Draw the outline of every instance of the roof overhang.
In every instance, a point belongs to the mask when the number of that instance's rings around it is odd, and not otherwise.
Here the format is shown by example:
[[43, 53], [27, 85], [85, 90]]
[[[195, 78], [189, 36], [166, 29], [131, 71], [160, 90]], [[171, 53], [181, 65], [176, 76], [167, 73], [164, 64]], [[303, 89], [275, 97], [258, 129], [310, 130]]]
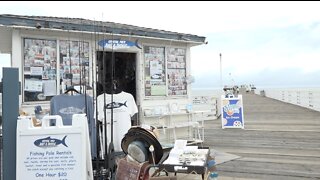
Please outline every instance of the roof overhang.
[[134, 26], [110, 22], [95, 21], [83, 19], [67, 18], [50, 17], [40, 16], [29, 16], [7, 15], [2, 14], [0, 17], [0, 25], [16, 29], [35, 29], [52, 31], [63, 32], [68, 32], [90, 34], [94, 33], [99, 34], [110, 35], [114, 35], [139, 38], [154, 39], [186, 43], [192, 46], [200, 45], [206, 43], [205, 37], [189, 34], [180, 33], [161, 30]]

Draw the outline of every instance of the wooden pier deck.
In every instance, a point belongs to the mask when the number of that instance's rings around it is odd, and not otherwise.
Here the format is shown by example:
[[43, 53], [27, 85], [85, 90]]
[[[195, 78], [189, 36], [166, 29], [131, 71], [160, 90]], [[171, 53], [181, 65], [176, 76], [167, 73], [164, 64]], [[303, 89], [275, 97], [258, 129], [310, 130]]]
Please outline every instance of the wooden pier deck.
[[[220, 152], [232, 154], [240, 157], [217, 165], [217, 171], [219, 175], [218, 180], [243, 180], [247, 179], [286, 180], [320, 179], [320, 112], [315, 111], [282, 102], [253, 94], [243, 94], [245, 129], [221, 129], [221, 119], [205, 121], [205, 141], [203, 145]], [[197, 175], [183, 174], [178, 174], [178, 179], [189, 180], [200, 180], [201, 176]]]
[[244, 92], [243, 97], [244, 109], [245, 129], [221, 129], [221, 120], [206, 121], [205, 138], [205, 145], [220, 152], [224, 152], [240, 156], [239, 158], [217, 165], [217, 169], [219, 176], [218, 180], [229, 179], [273, 179], [282, 180], [295, 179], [299, 180], [308, 179], [320, 179], [320, 112], [285, 103], [272, 99], [253, 94], [245, 94]]

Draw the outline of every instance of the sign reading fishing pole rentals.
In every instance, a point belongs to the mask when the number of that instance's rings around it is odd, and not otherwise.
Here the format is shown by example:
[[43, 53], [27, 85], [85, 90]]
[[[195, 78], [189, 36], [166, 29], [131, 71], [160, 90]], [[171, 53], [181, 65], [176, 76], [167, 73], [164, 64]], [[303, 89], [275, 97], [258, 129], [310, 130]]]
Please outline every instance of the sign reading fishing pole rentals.
[[85, 180], [89, 179], [87, 169], [87, 159], [86, 135], [85, 128], [81, 128], [81, 123], [75, 123], [71, 126], [63, 126], [62, 121], [60, 116], [46, 116], [52, 119], [56, 119], [57, 126], [49, 126], [49, 119], [42, 119], [42, 127], [33, 127], [31, 119], [23, 117], [18, 120], [17, 127], [17, 165], [16, 163], [17, 180], [24, 180], [28, 179], [37, 180]]
[[235, 97], [229, 98], [222, 95], [221, 98], [221, 112], [222, 128], [244, 128], [244, 123], [243, 106], [242, 95], [238, 95], [238, 97]]

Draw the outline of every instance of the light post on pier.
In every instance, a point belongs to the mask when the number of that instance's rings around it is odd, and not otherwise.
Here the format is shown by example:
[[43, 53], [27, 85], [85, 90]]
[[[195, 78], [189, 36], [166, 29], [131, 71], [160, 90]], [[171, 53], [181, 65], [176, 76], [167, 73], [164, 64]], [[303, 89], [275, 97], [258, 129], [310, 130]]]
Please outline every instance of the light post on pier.
[[220, 52], [219, 56], [220, 54], [220, 85], [223, 90], [222, 74], [222, 55]]

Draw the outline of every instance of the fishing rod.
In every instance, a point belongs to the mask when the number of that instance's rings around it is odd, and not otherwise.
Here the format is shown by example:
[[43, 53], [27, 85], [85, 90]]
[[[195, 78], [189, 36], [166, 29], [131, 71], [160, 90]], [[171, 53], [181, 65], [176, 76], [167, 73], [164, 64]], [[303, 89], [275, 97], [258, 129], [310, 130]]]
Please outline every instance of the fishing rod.
[[[104, 91], [105, 91], [104, 84], [104, 77], [102, 77], [101, 76], [100, 65], [101, 67], [101, 63], [100, 61], [98, 65], [99, 69], [96, 69], [95, 73], [96, 95], [96, 108], [96, 123], [97, 131], [96, 129], [97, 136], [96, 134], [98, 145], [99, 143], [99, 150], [97, 147], [97, 158], [96, 165], [97, 171], [96, 178], [98, 178], [98, 180], [103, 180], [106, 178], [107, 174], [106, 169], [107, 171], [106, 163], [105, 152], [104, 139], [104, 129], [105, 119], [104, 117], [104, 121], [99, 121], [98, 116], [99, 118], [98, 105], [98, 95], [99, 97], [98, 91], [99, 89], [99, 92]], [[95, 51], [100, 48], [98, 47], [97, 49], [97, 39], [100, 39], [100, 32], [98, 35], [96, 31], [103, 32], [103, 29], [101, 29], [103, 26], [101, 21], [100, 27], [98, 23], [96, 24], [95, 35]], [[102, 56], [102, 61], [104, 61], [104, 54], [97, 53], [96, 56], [97, 60], [100, 60]], [[101, 86], [100, 86], [98, 81], [98, 77], [100, 77], [99, 79]], [[102, 71], [106, 68], [102, 67]], [[102, 53], [104, 53], [104, 46], [103, 49]], [[104, 103], [105, 105], [105, 101], [104, 99]], [[103, 65], [105, 65], [104, 62]]]
[[[104, 113], [104, 119], [103, 126], [104, 132], [103, 130], [104, 139], [103, 137], [104, 143], [104, 162], [105, 168], [109, 168], [108, 153], [107, 154], [108, 150], [107, 139], [108, 139], [107, 134], [107, 121], [106, 102], [106, 67], [105, 54], [106, 54], [104, 51], [105, 49], [104, 44], [103, 42], [103, 56], [102, 54], [103, 64], [102, 62], [103, 66], [103, 89], [104, 107], [103, 109]], [[106, 28], [101, 20], [102, 25], [103, 39], [103, 41], [105, 41], [106, 29]], [[105, 172], [107, 173], [106, 175], [108, 178], [109, 174], [108, 171]]]
[[[97, 72], [95, 71], [94, 70], [94, 62], [93, 62], [95, 58], [94, 58], [95, 56], [97, 60], [98, 58], [96, 53], [95, 55], [96, 49], [97, 38], [96, 27], [96, 22], [94, 18], [93, 24], [94, 34], [93, 33], [94, 37], [93, 39], [94, 41], [94, 47], [93, 45], [91, 49], [93, 49], [91, 55], [92, 53], [92, 59], [91, 63], [92, 69], [92, 79], [93, 97], [93, 105], [95, 105], [95, 109], [96, 109], [95, 113], [94, 124], [96, 128], [95, 131], [95, 138], [96, 144], [95, 142], [96, 148], [96, 157], [95, 166], [96, 170], [93, 170], [94, 172], [94, 179], [96, 179], [95, 177], [98, 177], [100, 173], [99, 174], [97, 170], [100, 169], [99, 164], [100, 160], [98, 144], [99, 136], [99, 125], [97, 120], [98, 114], [97, 107], [98, 109], [97, 102], [97, 88], [96, 79], [94, 78], [98, 77], [93, 75], [96, 74], [97, 76]], [[92, 43], [92, 38], [91, 41]]]
[[[83, 28], [81, 25], [81, 35], [79, 43], [79, 52], [80, 78], [80, 93], [82, 93], [84, 94], [85, 106], [85, 112], [87, 117], [88, 127], [88, 128], [92, 134], [92, 122], [89, 120], [92, 120], [90, 114], [88, 110], [88, 106], [87, 89], [87, 85], [86, 76], [87, 74], [89, 79], [89, 72], [86, 74], [86, 66], [87, 66], [85, 54], [85, 48], [84, 43], [85, 45], [84, 38], [84, 34], [82, 27]], [[90, 146], [92, 141], [91, 136], [90, 137]], [[84, 86], [82, 90], [82, 87], [82, 82], [84, 83]], [[83, 21], [81, 18], [81, 23], [83, 26]], [[84, 81], [81, 80], [84, 78]], [[88, 65], [89, 67], [89, 64]]]
[[[84, 83], [83, 92], [85, 96], [85, 111], [87, 115], [88, 118], [89, 116], [88, 111], [87, 104], [88, 106], [87, 101], [87, 87], [88, 83], [87, 82], [87, 77], [89, 81], [89, 71], [87, 74], [86, 70], [86, 67], [90, 65], [88, 63], [87, 65], [85, 54], [85, 52], [86, 48], [85, 50], [84, 34], [83, 29], [82, 31], [82, 36], [81, 34], [82, 38], [82, 63], [83, 67], [82, 65], [83, 70], [79, 72], [83, 72]], [[89, 118], [88, 119], [88, 124], [90, 125], [90, 129], [92, 130], [91, 127], [91, 123], [93, 123], [89, 121]], [[81, 86], [81, 80], [80, 82], [80, 88]], [[89, 57], [88, 55], [88, 59], [89, 61]], [[83, 62], [84, 60], [85, 60], [85, 62]]]
[[112, 34], [112, 41], [111, 45], [112, 49], [111, 58], [111, 84], [110, 82], [111, 90], [111, 140], [109, 146], [109, 167], [111, 174], [111, 179], [115, 179], [115, 174], [114, 176], [115, 170], [115, 156], [113, 140], [113, 121], [114, 103], [113, 98], [114, 92], [116, 89], [116, 85], [114, 80], [115, 70], [115, 62], [113, 41], [114, 41], [114, 37], [113, 28], [111, 32]]
[[[90, 155], [91, 161], [94, 156], [94, 155], [91, 150], [94, 150], [94, 144], [96, 147], [95, 132], [95, 118], [93, 118], [93, 108], [94, 104], [93, 97], [92, 98], [87, 95], [87, 91], [90, 84], [89, 79], [90, 81], [90, 75], [89, 50], [89, 42], [85, 42], [84, 32], [81, 27], [82, 32], [81, 37], [82, 35], [82, 42], [81, 40], [82, 48], [81, 59], [82, 71], [80, 67], [80, 78], [83, 71], [84, 84], [84, 88], [83, 89], [84, 93], [85, 105], [85, 112], [87, 116], [88, 127], [89, 131], [89, 137], [90, 141], [88, 142], [90, 145]], [[93, 174], [93, 164], [89, 165]], [[91, 101], [90, 107], [88, 106], [89, 104], [88, 100], [92, 100]], [[81, 80], [80, 82], [80, 88], [82, 87]], [[91, 34], [91, 39], [92, 37], [92, 32]], [[92, 58], [92, 62], [93, 64], [93, 60]]]
[[[82, 68], [81, 53], [81, 38], [80, 36], [82, 35], [79, 35], [78, 50], [78, 55], [79, 59], [78, 57], [79, 69], [79, 77], [80, 75], [79, 80], [80, 88], [79, 92], [82, 93], [82, 75], [81, 77], [82, 73]], [[82, 27], [81, 25], [80, 32], [82, 31]], [[82, 20], [81, 23], [82, 25]]]
[[[86, 67], [87, 65], [85, 60], [86, 60], [85, 54], [84, 37], [83, 27], [82, 25], [81, 28], [81, 34], [79, 40], [80, 40], [78, 44], [79, 44], [79, 60], [80, 78], [80, 93], [82, 93], [84, 94], [85, 104], [85, 112], [87, 116], [88, 124], [89, 125], [91, 125], [88, 112], [87, 103], [87, 92], [86, 71]], [[82, 82], [84, 83], [84, 87], [82, 89]], [[81, 24], [83, 25], [83, 21], [81, 18]], [[82, 79], [82, 78], [84, 78], [83, 82]], [[91, 126], [90, 127], [91, 129]]]
[[73, 83], [72, 78], [73, 80], [72, 72], [72, 68], [71, 63], [72, 65], [71, 60], [71, 53], [70, 38], [70, 27], [69, 16], [67, 20], [68, 22], [68, 27], [69, 25], [68, 30], [68, 49], [69, 65], [69, 73], [68, 78], [70, 78], [70, 87], [71, 87]]

